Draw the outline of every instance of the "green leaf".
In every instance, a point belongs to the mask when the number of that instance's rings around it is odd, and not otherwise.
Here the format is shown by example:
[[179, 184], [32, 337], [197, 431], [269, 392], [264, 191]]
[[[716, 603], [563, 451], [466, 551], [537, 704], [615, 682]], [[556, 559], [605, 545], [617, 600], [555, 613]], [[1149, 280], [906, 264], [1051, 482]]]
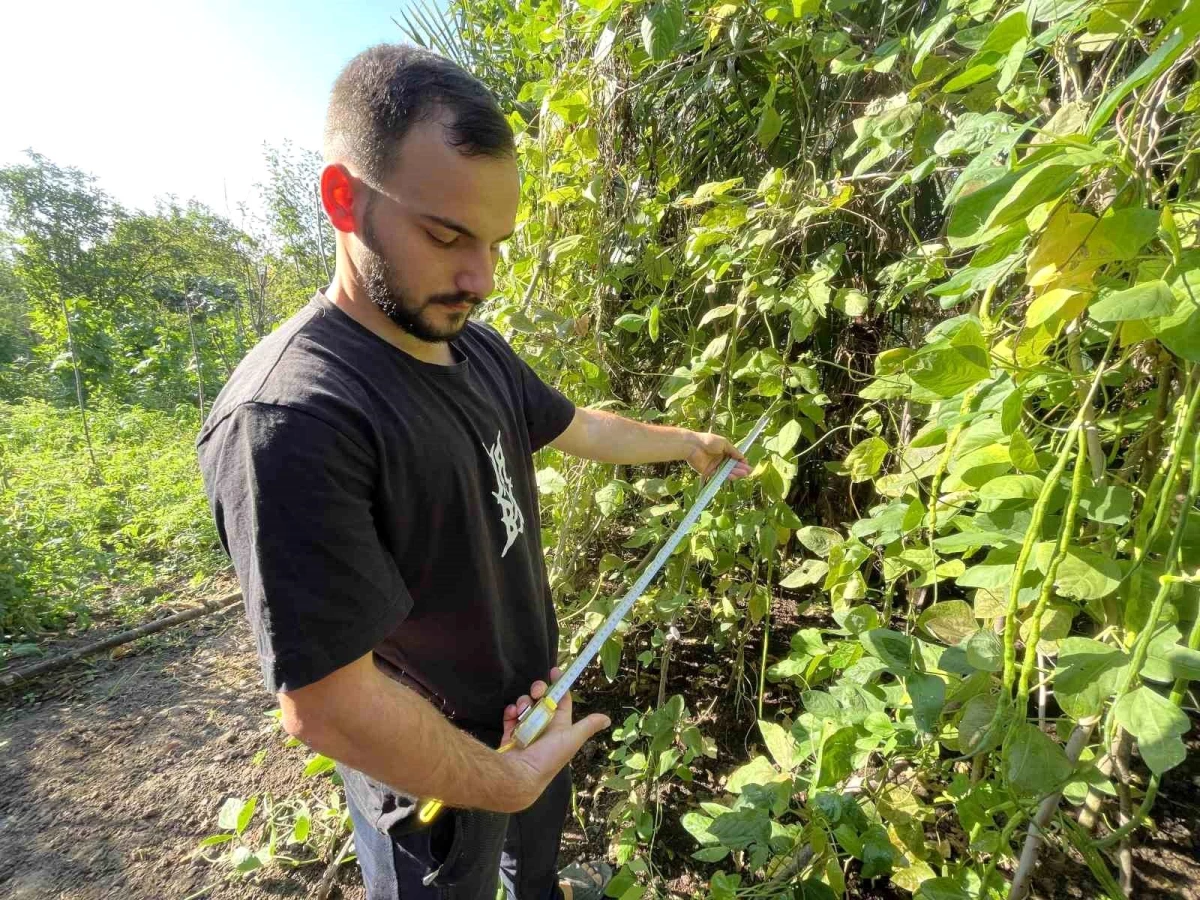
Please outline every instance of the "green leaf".
[[639, 332], [646, 322], [646, 317], [640, 314], [628, 313], [622, 315], [615, 320], [614, 325], [625, 330], [635, 333]]
[[786, 780], [786, 776], [780, 774], [766, 757], [760, 755], [734, 771], [729, 777], [726, 787], [731, 793], [740, 794], [746, 785], [751, 784], [769, 786], [782, 780]]
[[842, 709], [837, 700], [825, 691], [812, 690], [803, 692], [800, 696], [801, 705], [805, 712], [809, 713], [819, 718], [826, 718], [836, 721], [841, 719]]
[[641, 32], [644, 47], [648, 55], [656, 62], [660, 62], [668, 58], [678, 39], [684, 23], [684, 13], [681, 5], [671, 0], [654, 4], [642, 19]]
[[1021, 219], [1037, 206], [1061, 195], [1077, 180], [1081, 167], [1105, 161], [1105, 157], [1097, 151], [1079, 150], [1057, 155], [1022, 172], [1003, 197], [998, 200], [985, 221], [984, 228], [1008, 225]]
[[780, 587], [791, 589], [795, 589], [806, 586], [816, 584], [825, 578], [828, 572], [828, 564], [821, 560], [811, 559], [806, 559], [794, 570], [779, 582]]
[[942, 89], [944, 93], [951, 93], [956, 92], [993, 76], [997, 71], [997, 66], [988, 64], [978, 64], [971, 67], [946, 83]]
[[889, 450], [887, 442], [878, 437], [873, 436], [862, 441], [853, 448], [843, 462], [843, 468], [850, 476], [852, 481], [856, 483], [870, 479], [877, 474]]
[[850, 288], [839, 288], [833, 302], [834, 307], [849, 317], [855, 318], [865, 315], [869, 309], [869, 298], [860, 291]]
[[785, 771], [790, 771], [795, 768], [796, 761], [794, 757], [795, 747], [795, 740], [789, 732], [777, 724], [764, 720], [759, 720], [758, 725], [769, 753], [776, 764]]
[[921, 351], [905, 361], [905, 372], [916, 384], [942, 397], [953, 397], [987, 377], [990, 373], [986, 351], [971, 345], [964, 346], [934, 345]]
[[233, 840], [235, 835], [228, 833], [220, 833], [205, 838], [199, 842], [199, 847], [207, 847], [229, 842]]
[[1014, 430], [1011, 434], [1009, 449], [1009, 454], [1014, 466], [1022, 472], [1036, 472], [1042, 469], [1037, 459], [1035, 450], [1021, 430]]
[[816, 775], [816, 785], [820, 787], [836, 784], [854, 772], [854, 761], [858, 731], [855, 727], [848, 725], [827, 733], [821, 743], [820, 752], [820, 767]]
[[657, 342], [660, 334], [660, 323], [661, 311], [659, 305], [656, 304], [651, 307], [648, 318], [648, 333], [653, 343]]
[[996, 713], [996, 697], [989, 694], [980, 694], [971, 698], [965, 705], [958, 724], [958, 748], [961, 753], [986, 752], [997, 744], [1002, 727], [993, 729], [989, 728]]
[[1034, 500], [1039, 496], [1044, 484], [1043, 478], [1032, 475], [1006, 475], [990, 480], [979, 489], [980, 500]]
[[1030, 36], [1030, 27], [1024, 9], [1017, 9], [1003, 17], [993, 26], [986, 39], [976, 52], [977, 58], [989, 53], [1005, 54], [1009, 51], [1023, 39]]
[[827, 557], [835, 546], [842, 543], [843, 537], [835, 530], [818, 526], [806, 526], [797, 530], [796, 536], [802, 545], [819, 557]]
[[898, 856], [889, 838], [886, 830], [882, 825], [872, 824], [862, 836], [862, 865], [861, 878], [870, 879], [889, 873], [898, 860]]
[[1089, 520], [1107, 524], [1122, 525], [1130, 521], [1133, 503], [1133, 495], [1129, 489], [1119, 486], [1085, 488], [1080, 498], [1079, 507]]
[[[1180, 279], [1176, 286], [1176, 291], [1182, 295], [1174, 312], [1157, 320], [1151, 320], [1148, 324], [1155, 337], [1172, 352], [1191, 362], [1200, 362], [1200, 293], [1195, 292], [1195, 288], [1200, 286], [1200, 276], [1193, 279]], [[1189, 295], [1189, 291], [1196, 294], [1196, 299]]]
[[1012, 581], [1018, 550], [1007, 547], [990, 550], [983, 562], [970, 568], [955, 581], [960, 588], [982, 588], [993, 590], [1008, 587]]
[[627, 866], [623, 866], [612, 878], [605, 889], [605, 896], [619, 900], [627, 892], [636, 885], [636, 876]]
[[600, 656], [604, 673], [609, 682], [615, 680], [619, 667], [623, 646], [623, 642], [616, 635], [608, 638], [602, 646]]
[[257, 797], [251, 796], [242, 806], [237, 815], [236, 826], [236, 830], [239, 835], [243, 833], [248, 826], [254, 814], [257, 804]]
[[935, 733], [940, 715], [945, 703], [945, 683], [941, 677], [931, 674], [912, 674], [905, 677], [906, 688], [912, 702], [914, 719], [920, 729], [927, 733]]
[[612, 515], [623, 506], [625, 497], [624, 484], [617, 480], [613, 480], [594, 493], [594, 498], [602, 514], [606, 517]]
[[312, 817], [306, 813], [303, 813], [296, 818], [288, 843], [298, 843], [302, 844], [307, 841], [311, 831]]
[[335, 761], [321, 754], [316, 754], [307, 763], [303, 771], [304, 777], [312, 777], [335, 770]]
[[776, 110], [773, 104], [769, 103], [763, 107], [755, 134], [756, 139], [761, 147], [768, 148], [774, 141], [780, 132], [783, 124], [781, 116]]
[[1070, 775], [1073, 768], [1062, 747], [1034, 725], [1023, 723], [1015, 726], [1003, 750], [1005, 776], [1010, 786], [1019, 793], [1037, 796], [1043, 796], [1057, 790]]
[[714, 863], [720, 861], [730, 854], [730, 849], [725, 847], [707, 847], [693, 853], [692, 858], [708, 863]]
[[1189, 680], [1200, 680], [1200, 652], [1181, 645], [1177, 645], [1166, 649], [1163, 655], [1174, 677]]
[[1055, 695], [1064, 712], [1077, 719], [1097, 713], [1115, 690], [1128, 662], [1127, 654], [1091, 638], [1071, 636], [1061, 640], [1053, 681]]
[[977, 631], [978, 625], [971, 606], [965, 601], [959, 598], [933, 604], [918, 617], [918, 626], [947, 645], [954, 645]]
[[987, 672], [999, 672], [1003, 667], [1003, 645], [998, 635], [989, 628], [979, 629], [969, 640], [966, 648], [967, 662], [976, 669]]
[[558, 470], [551, 467], [546, 467], [536, 472], [536, 481], [539, 493], [550, 496], [558, 495], [567, 489], [567, 482]]
[[1079, 600], [1095, 600], [1105, 598], [1119, 586], [1122, 576], [1121, 565], [1110, 557], [1078, 547], [1069, 547], [1058, 569], [1055, 581], [1055, 588], [1064, 597]]
[[1178, 707], [1149, 687], [1141, 686], [1122, 697], [1114, 707], [1113, 714], [1117, 722], [1137, 739], [1139, 752], [1152, 772], [1159, 775], [1179, 764], [1186, 758], [1186, 748], [1181, 738], [1191, 728], [1188, 716]]
[[890, 629], [874, 629], [858, 636], [866, 651], [897, 673], [910, 672], [913, 666], [913, 644], [908, 636]]
[[1162, 279], [1142, 283], [1128, 289], [1109, 293], [1088, 308], [1088, 314], [1093, 320], [1101, 322], [1112, 322], [1161, 317], [1170, 314], [1175, 308], [1176, 298], [1168, 285]]
[[914, 900], [975, 900], [975, 895], [962, 886], [957, 878], [943, 877], [937, 877], [922, 882], [914, 894]]
[[763, 445], [765, 449], [786, 457], [799, 440], [802, 430], [800, 423], [795, 420], [789, 420], [777, 433], [764, 441]]
[[706, 312], [700, 321], [697, 327], [702, 328], [710, 322], [727, 316], [734, 313], [737, 309], [737, 304], [722, 304]]
[[247, 802], [240, 798], [228, 798], [224, 803], [221, 808], [218, 815], [218, 827], [224, 829], [232, 831], [237, 829], [240, 815]]

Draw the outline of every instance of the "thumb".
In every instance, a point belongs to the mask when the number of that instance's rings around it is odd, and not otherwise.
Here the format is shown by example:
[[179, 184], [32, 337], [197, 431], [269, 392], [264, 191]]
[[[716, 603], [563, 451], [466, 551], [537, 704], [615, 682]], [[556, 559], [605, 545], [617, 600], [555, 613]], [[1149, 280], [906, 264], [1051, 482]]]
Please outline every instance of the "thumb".
[[599, 732], [610, 727], [611, 721], [609, 717], [600, 713], [594, 713], [573, 724], [572, 731], [582, 736], [578, 743], [580, 747], [589, 739]]

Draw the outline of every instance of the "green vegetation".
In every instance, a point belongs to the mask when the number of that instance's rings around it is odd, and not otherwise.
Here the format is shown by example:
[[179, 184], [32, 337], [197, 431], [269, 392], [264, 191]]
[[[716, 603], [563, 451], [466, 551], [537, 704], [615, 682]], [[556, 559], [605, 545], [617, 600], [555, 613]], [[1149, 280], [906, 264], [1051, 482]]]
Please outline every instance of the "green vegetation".
[[205, 410], [245, 351], [325, 283], [325, 264], [313, 248], [330, 246], [330, 233], [317, 238], [311, 188], [319, 159], [286, 147], [268, 154], [269, 183], [262, 188], [267, 221], [246, 231], [198, 205], [165, 205], [153, 214], [132, 213], [119, 208], [84, 174], [30, 153], [28, 163], [0, 170], [0, 206], [11, 235], [0, 249], [0, 657], [38, 630], [61, 628], [70, 618], [84, 625], [99, 606], [115, 606], [115, 614], [133, 618], [148, 599], [201, 580], [226, 566], [209, 519], [191, 444]]
[[[847, 880], [885, 879], [922, 900], [1024, 897], [1042, 841], [1071, 847], [1094, 874], [1093, 896], [1120, 896], [1131, 880], [1129, 840], [1148, 824], [1162, 777], [1186, 759], [1188, 681], [1200, 676], [1200, 619], [1197, 614], [1200, 363], [1200, 6], [1193, 0], [954, 0], [941, 5], [843, 0], [735, 3], [455, 2], [451, 27], [418, 12], [408, 29], [485, 78], [511, 112], [524, 179], [517, 235], [506, 249], [488, 316], [542, 372], [580, 403], [606, 403], [635, 416], [740, 435], [766, 410], [772, 436], [751, 453], [755, 476], [724, 489], [601, 657], [609, 679], [668, 669], [678, 633], [701, 642], [732, 690], [715, 715], [746, 724], [748, 756], [715, 759], [727, 776], [719, 792], [682, 803], [682, 790], [718, 752], [692, 697], [665, 697], [626, 718], [607, 745], [611, 851], [622, 868], [609, 894], [624, 900], [665, 891], [664, 816], [673, 816], [695, 840], [689, 865], [712, 898], [845, 895]], [[199, 411], [245, 348], [322, 279], [322, 247], [304, 201], [307, 173], [279, 166], [275, 239], [252, 238], [198, 209], [123, 217], [81, 179], [40, 159], [0, 176], [16, 244], [0, 274], [4, 507], [0, 620], [15, 638], [115, 582], [206, 571], [217, 563], [186, 458]], [[654, 467], [616, 471], [544, 453], [538, 462], [548, 563], [569, 652], [585, 642], [648, 550], [672, 530], [696, 488], [684, 472]], [[40, 559], [58, 524], [73, 523], [61, 562]], [[821, 619], [798, 628], [779, 610], [796, 605]], [[153, 457], [153, 481], [132, 476]]]

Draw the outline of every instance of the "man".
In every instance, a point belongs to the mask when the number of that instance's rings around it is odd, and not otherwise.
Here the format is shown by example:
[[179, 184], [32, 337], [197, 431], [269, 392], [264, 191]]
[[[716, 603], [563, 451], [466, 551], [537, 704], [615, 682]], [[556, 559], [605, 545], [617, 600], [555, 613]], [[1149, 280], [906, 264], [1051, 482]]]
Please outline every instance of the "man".
[[[597, 714], [572, 724], [570, 702], [563, 703], [545, 736], [527, 749], [499, 754], [521, 711], [544, 692], [556, 658], [558, 634], [543, 561], [532, 453], [545, 445], [601, 462], [630, 464], [684, 459], [707, 476], [729, 455], [739, 459], [735, 477], [748, 471], [735, 446], [715, 435], [639, 424], [608, 413], [577, 409], [559, 392], [543, 383], [494, 330], [468, 320], [473, 309], [491, 294], [498, 247], [513, 231], [520, 196], [512, 133], [490, 93], [471, 76], [439, 56], [385, 44], [353, 59], [334, 85], [327, 116], [320, 199], [336, 233], [336, 269], [330, 287], [249, 353], [218, 398], [197, 442], [205, 486], [223, 545], [234, 561], [268, 689], [278, 694], [285, 730], [340, 764], [368, 898], [493, 898], [498, 870], [510, 897], [526, 900], [595, 900], [612, 870], [603, 864], [576, 865], [558, 874], [556, 858], [570, 792], [568, 761], [609, 720]], [[449, 808], [427, 829], [417, 821], [418, 798], [441, 798]]]

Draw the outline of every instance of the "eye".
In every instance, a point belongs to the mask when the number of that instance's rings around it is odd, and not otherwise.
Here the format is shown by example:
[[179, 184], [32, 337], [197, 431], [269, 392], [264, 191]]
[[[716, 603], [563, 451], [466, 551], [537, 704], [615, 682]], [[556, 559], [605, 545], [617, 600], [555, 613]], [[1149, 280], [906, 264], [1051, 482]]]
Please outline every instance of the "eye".
[[456, 244], [459, 236], [456, 234], [448, 239], [441, 238], [435, 233], [426, 229], [426, 232], [432, 242], [441, 247], [450, 247]]

